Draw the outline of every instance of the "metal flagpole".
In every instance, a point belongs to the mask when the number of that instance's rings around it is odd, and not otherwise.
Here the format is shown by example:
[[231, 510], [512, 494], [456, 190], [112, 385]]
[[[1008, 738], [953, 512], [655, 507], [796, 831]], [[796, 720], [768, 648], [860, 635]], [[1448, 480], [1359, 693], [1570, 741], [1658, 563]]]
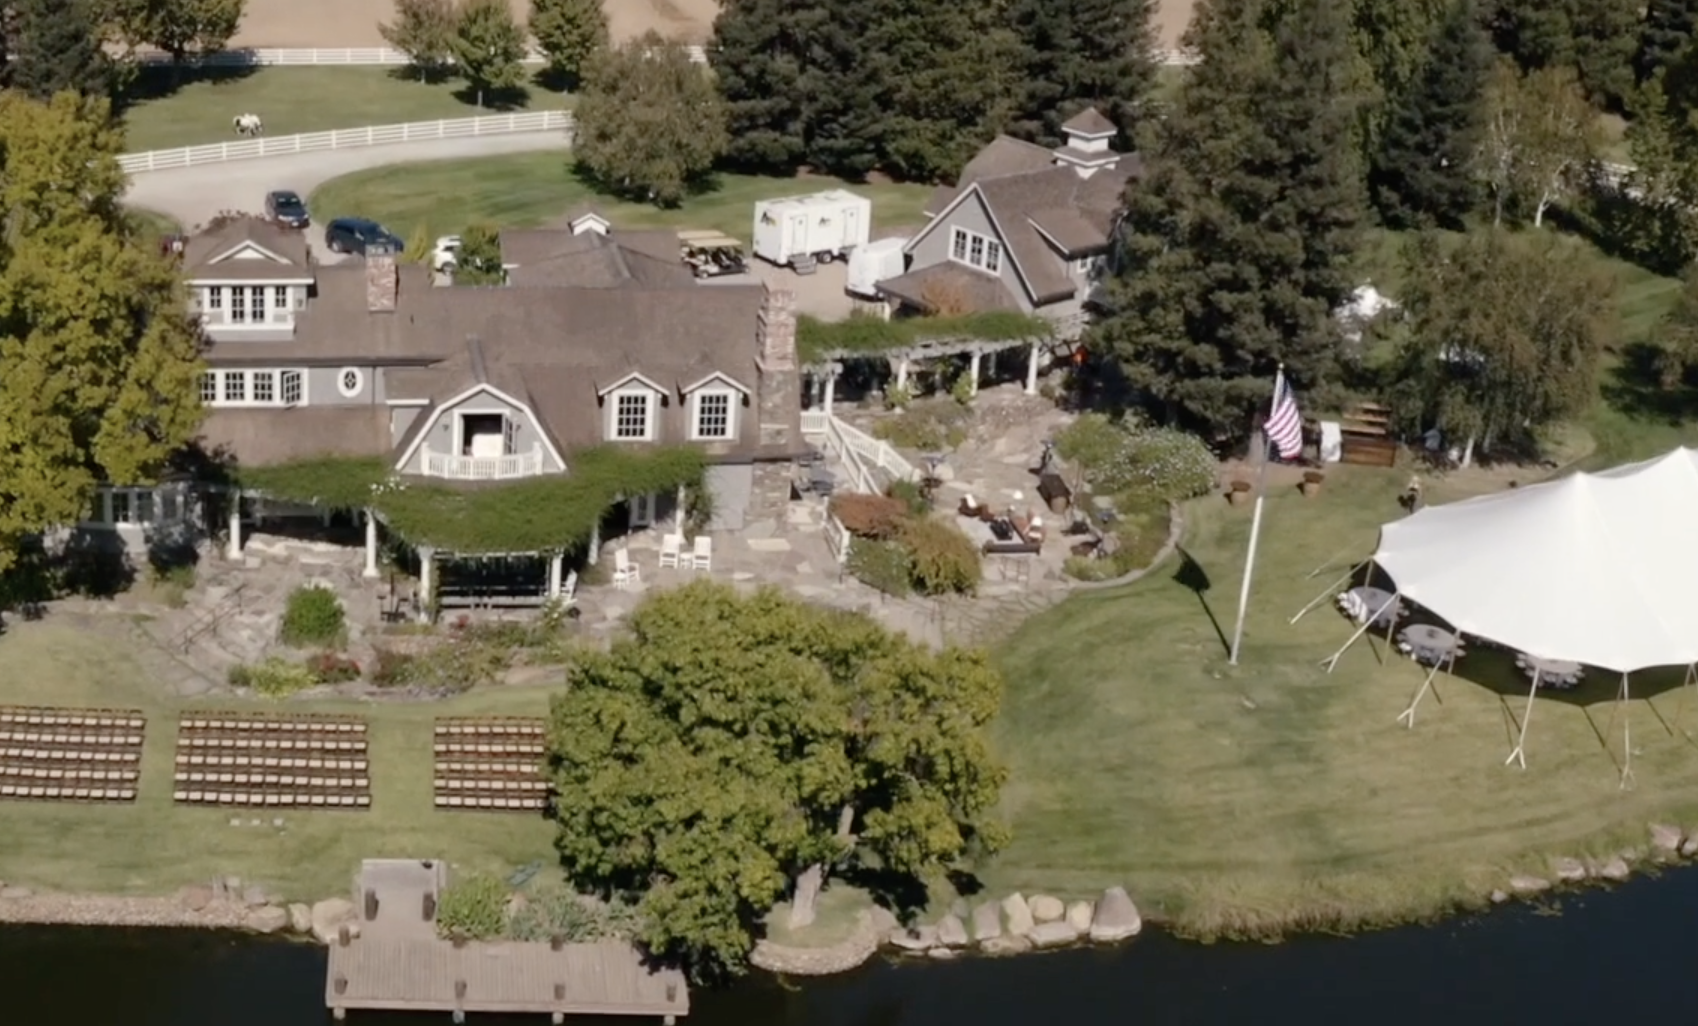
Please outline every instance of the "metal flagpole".
[[[1265, 497], [1265, 475], [1269, 461], [1269, 441], [1265, 421], [1261, 431], [1260, 464], [1257, 476], [1256, 495], [1245, 567], [1241, 583], [1237, 615], [1228, 664], [1237, 665], [1245, 622]], [[1276, 404], [1284, 388], [1283, 368], [1282, 364], [1277, 372], [1273, 395]]]

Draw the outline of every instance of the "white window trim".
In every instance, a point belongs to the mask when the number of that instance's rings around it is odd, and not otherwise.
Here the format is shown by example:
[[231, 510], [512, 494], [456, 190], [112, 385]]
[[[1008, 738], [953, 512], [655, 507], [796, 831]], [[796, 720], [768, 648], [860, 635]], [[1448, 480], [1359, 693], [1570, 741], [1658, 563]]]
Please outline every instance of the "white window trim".
[[[337, 389], [340, 395], [345, 398], [356, 398], [364, 392], [365, 376], [362, 370], [356, 367], [343, 367], [336, 372]], [[345, 378], [351, 372], [354, 376], [354, 385], [351, 391], [345, 384]]]
[[[116, 529], [123, 528], [145, 529], [159, 524], [176, 522], [184, 516], [183, 504], [188, 501], [187, 496], [173, 495], [176, 515], [168, 518], [161, 516], [167, 492], [162, 488], [149, 486], [122, 486], [100, 485], [97, 489], [90, 514], [78, 523], [83, 527]], [[128, 498], [128, 508], [133, 516], [139, 494], [151, 496], [150, 515], [146, 520], [134, 519], [120, 522], [114, 518], [114, 493], [124, 493]]]
[[[612, 442], [636, 442], [653, 441], [656, 436], [659, 402], [660, 395], [656, 390], [645, 387], [626, 387], [609, 392], [607, 403], [606, 437]], [[621, 398], [627, 396], [639, 396], [646, 400], [644, 434], [639, 437], [623, 437], [618, 434], [618, 414]]]
[[[1006, 248], [999, 239], [958, 226], [952, 226], [948, 254], [950, 261], [994, 275], [999, 275], [1007, 255]], [[982, 262], [976, 263], [971, 260], [972, 245], [974, 241], [980, 242], [984, 258]], [[967, 255], [962, 257], [955, 256], [956, 242], [958, 237], [964, 239]], [[991, 257], [993, 245], [995, 254], [994, 267]]]
[[[202, 373], [213, 375], [216, 381], [218, 399], [211, 402], [203, 402], [203, 406], [214, 408], [285, 408], [298, 405], [304, 406], [309, 403], [308, 388], [309, 376], [304, 368], [290, 368], [257, 367], [253, 368], [208, 368]], [[252, 380], [247, 376], [253, 371], [269, 372], [274, 375], [273, 399], [261, 402], [253, 399]], [[235, 374], [243, 375], [243, 399], [234, 401], [224, 399], [226, 377]], [[301, 384], [301, 396], [298, 402], [285, 402], [284, 375], [290, 373], [298, 374]]]
[[499, 416], [503, 418], [503, 435], [506, 431], [505, 424], [517, 420], [512, 410], [503, 408], [491, 408], [465, 407], [452, 410], [452, 455], [458, 457], [463, 455], [466, 445], [465, 432], [465, 416]]
[[[724, 387], [704, 387], [693, 391], [690, 396], [690, 440], [695, 441], [734, 441], [738, 436], [738, 414], [740, 405], [741, 393], [733, 389]], [[701, 399], [705, 396], [724, 396], [727, 402], [726, 413], [726, 433], [720, 436], [704, 435], [701, 431]]]

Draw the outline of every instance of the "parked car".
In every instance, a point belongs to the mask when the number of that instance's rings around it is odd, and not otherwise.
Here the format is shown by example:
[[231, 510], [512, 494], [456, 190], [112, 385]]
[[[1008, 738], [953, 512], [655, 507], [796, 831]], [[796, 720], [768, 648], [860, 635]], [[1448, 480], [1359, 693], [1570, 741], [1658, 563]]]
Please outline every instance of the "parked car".
[[339, 218], [331, 221], [326, 228], [326, 243], [331, 252], [364, 255], [368, 247], [374, 244], [387, 244], [395, 254], [400, 254], [404, 248], [403, 241], [374, 221], [361, 218]]
[[457, 267], [459, 260], [459, 252], [462, 246], [462, 238], [458, 235], [450, 235], [436, 238], [431, 259], [432, 270], [439, 273], [452, 273]]
[[311, 225], [311, 221], [307, 207], [299, 195], [291, 190], [276, 190], [268, 193], [265, 199], [265, 213], [268, 219], [285, 228], [303, 229]]

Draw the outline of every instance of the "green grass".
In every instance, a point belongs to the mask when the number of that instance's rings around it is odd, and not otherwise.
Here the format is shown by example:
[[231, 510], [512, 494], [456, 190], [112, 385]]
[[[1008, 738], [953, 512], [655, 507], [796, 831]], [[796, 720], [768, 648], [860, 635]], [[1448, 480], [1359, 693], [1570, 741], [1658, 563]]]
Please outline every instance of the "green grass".
[[[551, 858], [552, 827], [539, 816], [436, 811], [432, 803], [432, 719], [455, 715], [543, 715], [549, 689], [506, 687], [477, 691], [445, 702], [288, 702], [287, 711], [356, 713], [368, 718], [373, 806], [362, 812], [178, 808], [172, 801], [176, 715], [185, 708], [281, 708], [277, 703], [189, 702], [163, 697], [155, 682], [143, 680], [129, 642], [100, 631], [81, 631], [51, 618], [35, 624], [12, 623], [0, 640], [0, 703], [143, 708], [148, 718], [138, 800], [128, 807], [8, 802], [0, 812], [0, 879], [42, 888], [101, 894], [153, 894], [231, 874], [257, 882], [289, 898], [310, 901], [345, 892], [362, 857], [444, 858], [469, 868], [505, 872], [518, 865]], [[269, 824], [277, 815], [286, 821], [281, 832]]]
[[432, 235], [459, 231], [479, 221], [501, 227], [532, 226], [556, 218], [580, 204], [592, 204], [617, 228], [671, 228], [714, 229], [747, 241], [752, 227], [754, 203], [758, 200], [846, 187], [872, 200], [875, 228], [923, 225], [921, 209], [930, 190], [925, 186], [847, 183], [827, 177], [767, 178], [736, 175], [720, 175], [716, 188], [671, 210], [614, 200], [596, 192], [569, 172], [568, 156], [559, 152], [535, 152], [479, 158], [410, 163], [361, 171], [328, 181], [309, 198], [315, 216], [321, 221], [340, 216], [372, 217], [406, 239], [422, 227]]
[[157, 78], [143, 81], [141, 91], [162, 94], [140, 100], [125, 112], [126, 152], [234, 141], [231, 119], [240, 113], [256, 113], [263, 119], [267, 135], [276, 136], [385, 124], [479, 116], [510, 110], [558, 109], [570, 105], [570, 98], [534, 83], [500, 107], [479, 108], [458, 82], [424, 84], [388, 67], [272, 67], [187, 78], [181, 86], [169, 90], [162, 71]]

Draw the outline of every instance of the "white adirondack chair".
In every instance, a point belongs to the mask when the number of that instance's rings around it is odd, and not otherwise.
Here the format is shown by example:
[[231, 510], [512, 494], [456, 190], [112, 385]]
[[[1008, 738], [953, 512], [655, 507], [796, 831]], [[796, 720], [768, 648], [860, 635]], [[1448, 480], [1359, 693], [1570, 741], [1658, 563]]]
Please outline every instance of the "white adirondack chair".
[[701, 571], [707, 571], [711, 569], [711, 558], [712, 554], [711, 537], [703, 533], [695, 538], [691, 561], [691, 569]]
[[613, 575], [613, 583], [616, 588], [625, 589], [640, 583], [640, 568], [631, 561], [628, 549], [622, 547], [615, 550], [615, 565]]
[[682, 533], [669, 533], [663, 536], [659, 557], [659, 567], [664, 568], [680, 568], [680, 559], [682, 551], [683, 539]]

